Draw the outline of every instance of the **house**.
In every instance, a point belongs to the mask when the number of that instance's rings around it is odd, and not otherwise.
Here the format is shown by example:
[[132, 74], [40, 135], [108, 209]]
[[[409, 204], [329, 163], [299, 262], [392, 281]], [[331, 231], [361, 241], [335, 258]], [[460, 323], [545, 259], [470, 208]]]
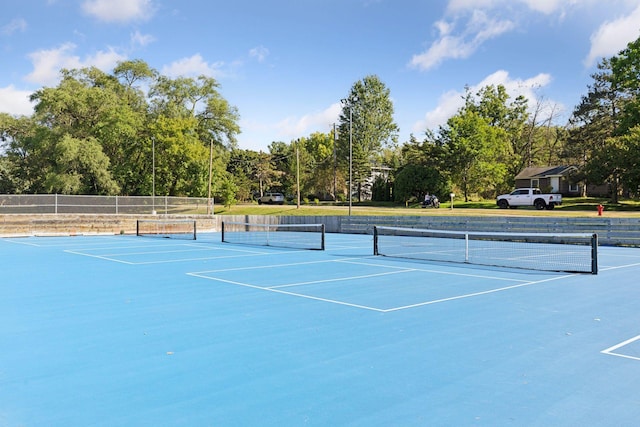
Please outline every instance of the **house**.
[[515, 178], [515, 185], [517, 188], [530, 187], [535, 187], [540, 188], [543, 192], [558, 193], [568, 196], [580, 196], [582, 189], [580, 184], [571, 182], [570, 177], [573, 173], [577, 172], [576, 166], [548, 166], [546, 167], [528, 167], [521, 171]]
[[570, 177], [579, 170], [574, 166], [547, 166], [545, 167], [528, 167], [522, 170], [515, 178], [515, 186], [520, 188], [527, 187], [536, 187], [545, 192], [555, 193], [559, 193], [565, 196], [569, 196], [578, 197], [584, 195], [596, 197], [603, 196], [608, 196], [612, 193], [609, 184], [597, 185], [591, 184], [587, 185], [586, 191], [584, 191], [584, 182], [575, 182]]

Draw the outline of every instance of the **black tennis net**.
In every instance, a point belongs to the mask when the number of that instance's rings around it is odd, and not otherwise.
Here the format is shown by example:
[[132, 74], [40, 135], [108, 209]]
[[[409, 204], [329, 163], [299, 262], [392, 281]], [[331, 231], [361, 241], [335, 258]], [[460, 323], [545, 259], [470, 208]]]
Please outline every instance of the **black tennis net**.
[[598, 269], [597, 258], [597, 235], [586, 233], [526, 233], [451, 231], [393, 227], [376, 227], [374, 229], [374, 255], [434, 261], [465, 263], [501, 267], [551, 271], [576, 272], [597, 274]]
[[267, 224], [240, 222], [234, 222], [222, 221], [222, 242], [252, 245], [270, 246], [297, 249], [306, 249], [325, 250], [325, 228], [324, 224]]
[[196, 221], [190, 220], [168, 219], [144, 219], [140, 220], [137, 220], [136, 229], [136, 236], [156, 237], [194, 240], [196, 239]]

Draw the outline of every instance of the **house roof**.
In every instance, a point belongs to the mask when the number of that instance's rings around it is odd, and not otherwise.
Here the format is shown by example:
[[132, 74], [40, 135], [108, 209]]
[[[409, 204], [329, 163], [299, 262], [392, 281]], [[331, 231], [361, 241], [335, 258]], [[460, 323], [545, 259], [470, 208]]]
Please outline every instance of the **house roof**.
[[548, 166], [544, 167], [528, 167], [522, 170], [515, 178], [516, 180], [520, 179], [543, 178], [550, 177], [565, 176], [571, 172], [577, 169], [573, 166]]

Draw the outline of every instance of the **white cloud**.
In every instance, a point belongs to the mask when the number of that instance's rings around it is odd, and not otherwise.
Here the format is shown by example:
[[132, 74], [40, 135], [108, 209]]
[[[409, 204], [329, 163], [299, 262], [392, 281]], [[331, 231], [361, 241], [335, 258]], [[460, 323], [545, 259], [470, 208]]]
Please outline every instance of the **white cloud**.
[[45, 49], [31, 53], [29, 56], [35, 69], [25, 77], [26, 81], [40, 85], [54, 85], [59, 79], [61, 69], [74, 69], [94, 66], [104, 71], [108, 71], [114, 67], [117, 63], [126, 59], [126, 57], [116, 52], [111, 48], [107, 51], [99, 51], [94, 54], [83, 59], [73, 53], [77, 47], [72, 43], [66, 43], [58, 48], [47, 50]]
[[[484, 87], [491, 85], [496, 86], [503, 85], [512, 100], [521, 95], [525, 97], [529, 100], [529, 106], [533, 107], [537, 100], [536, 92], [541, 88], [547, 86], [551, 81], [551, 75], [542, 73], [528, 79], [512, 79], [505, 70], [500, 70], [486, 77], [480, 82], [470, 87], [470, 92], [474, 94]], [[439, 100], [437, 107], [426, 113], [424, 119], [415, 123], [411, 131], [416, 134], [424, 133], [428, 129], [436, 129], [440, 126], [445, 124], [448, 119], [457, 113], [460, 108], [464, 105], [464, 97], [465, 93], [452, 90], [442, 95]]]
[[17, 32], [22, 32], [26, 31], [27, 27], [27, 23], [23, 18], [18, 18], [13, 20], [8, 24], [4, 25], [1, 29], [1, 33], [7, 35], [11, 35]]
[[276, 129], [279, 135], [288, 139], [293, 139], [301, 135], [308, 134], [319, 131], [324, 132], [328, 132], [337, 120], [341, 111], [341, 103], [336, 103], [331, 105], [326, 109], [322, 111], [305, 115], [301, 117], [289, 117], [276, 124]]
[[548, 15], [557, 12], [563, 13], [566, 8], [581, 4], [594, 3], [598, 0], [450, 0], [447, 8], [450, 13], [457, 13], [470, 10], [485, 9], [483, 10], [496, 9], [502, 9], [514, 6], [519, 4], [524, 5], [531, 10]]
[[162, 68], [162, 74], [163, 74], [173, 77], [196, 77], [202, 75], [213, 77], [219, 77], [224, 74], [221, 70], [223, 63], [221, 62], [210, 64], [204, 60], [200, 54], [196, 54], [187, 58], [183, 58], [170, 64]]
[[591, 49], [584, 62], [585, 66], [592, 66], [602, 58], [613, 56], [625, 48], [628, 43], [637, 39], [640, 35], [640, 5], [631, 14], [614, 21], [604, 23], [600, 27], [591, 37]]
[[467, 10], [484, 9], [489, 9], [495, 7], [499, 4], [505, 0], [450, 0], [447, 9], [450, 13], [457, 13], [462, 12]]
[[82, 5], [83, 11], [89, 15], [93, 16], [102, 21], [109, 22], [125, 22], [143, 20], [149, 19], [153, 13], [154, 9], [151, 0], [85, 0]]
[[0, 89], [0, 112], [4, 112], [16, 116], [29, 116], [33, 114], [33, 107], [29, 99], [32, 92], [26, 91], [18, 90], [12, 85]]
[[451, 35], [456, 25], [452, 22], [438, 21], [434, 25], [438, 29], [440, 36], [425, 52], [413, 56], [410, 66], [424, 70], [428, 70], [438, 65], [446, 59], [464, 59], [472, 55], [482, 44], [491, 39], [510, 31], [515, 28], [515, 23], [509, 20], [498, 20], [490, 18], [483, 11], [475, 10], [471, 15], [464, 30], [459, 35]]
[[594, 3], [598, 0], [449, 0], [445, 17], [434, 24], [438, 32], [438, 38], [432, 42], [427, 50], [412, 57], [409, 66], [425, 71], [431, 69], [448, 59], [465, 59], [474, 54], [485, 42], [501, 36], [522, 26], [526, 21], [530, 12], [548, 15], [556, 14], [561, 20], [566, 14], [568, 9], [576, 6]]
[[135, 32], [131, 34], [131, 42], [133, 46], [139, 46], [143, 47], [148, 45], [156, 40], [154, 36], [146, 34], [143, 34], [138, 31], [135, 31]]
[[262, 46], [257, 46], [259, 47], [254, 48], [249, 51], [249, 55], [251, 58], [255, 58], [259, 62], [263, 62], [269, 54], [270, 53], [268, 49]]

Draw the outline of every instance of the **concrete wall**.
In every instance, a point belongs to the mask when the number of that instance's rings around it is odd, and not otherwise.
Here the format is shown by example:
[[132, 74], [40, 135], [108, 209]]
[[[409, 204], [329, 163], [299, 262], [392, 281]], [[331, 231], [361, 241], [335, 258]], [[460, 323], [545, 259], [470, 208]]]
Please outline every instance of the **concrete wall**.
[[[603, 217], [579, 218], [480, 216], [346, 216], [263, 216], [227, 215], [211, 217], [203, 216], [170, 216], [175, 219], [196, 219], [198, 231], [219, 231], [222, 221], [294, 224], [313, 223], [323, 223], [328, 233], [346, 233], [371, 234], [374, 225], [439, 229], [444, 230], [478, 231], [562, 233], [566, 232], [597, 233], [601, 245], [619, 245], [640, 246], [640, 218], [609, 218]], [[142, 217], [138, 215], [30, 215], [10, 214], [0, 216], [0, 236], [75, 234], [135, 234], [136, 220]], [[144, 217], [162, 219], [163, 215]]]
[[[55, 214], [9, 214], [0, 216], [0, 236], [61, 235], [100, 234], [135, 234], [137, 219], [162, 219], [167, 217], [160, 215], [153, 216], [129, 215]], [[197, 230], [216, 230], [218, 226], [218, 217], [196, 216], [171, 216], [172, 219], [192, 219], [197, 221]]]
[[552, 233], [594, 233], [598, 234], [600, 245], [617, 245], [640, 246], [640, 218], [608, 218], [604, 217], [584, 218], [524, 217], [502, 216], [494, 216], [330, 216], [297, 217], [293, 216], [276, 217], [264, 216], [219, 216], [220, 221], [258, 222], [265, 223], [324, 223], [326, 232], [365, 234], [372, 234], [374, 225], [383, 226], [410, 227], [445, 230], [511, 232]]

